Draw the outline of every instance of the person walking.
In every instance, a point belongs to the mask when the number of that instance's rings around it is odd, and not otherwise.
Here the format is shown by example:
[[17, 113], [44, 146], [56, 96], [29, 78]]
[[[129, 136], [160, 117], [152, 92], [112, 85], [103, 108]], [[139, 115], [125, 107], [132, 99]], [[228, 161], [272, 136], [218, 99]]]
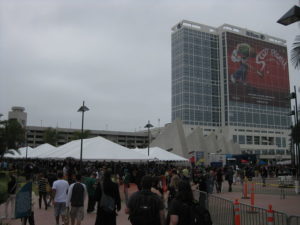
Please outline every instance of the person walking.
[[130, 184], [131, 176], [129, 171], [126, 167], [124, 170], [123, 182], [124, 188], [124, 190], [125, 202], [127, 206], [129, 196], [128, 194], [128, 190], [130, 186]]
[[90, 213], [94, 211], [95, 209], [95, 203], [96, 203], [95, 199], [96, 181], [96, 173], [92, 172], [90, 176], [90, 177], [87, 178], [85, 183], [87, 188], [88, 196], [88, 202], [87, 213]]
[[66, 204], [67, 210], [71, 205], [70, 215], [71, 221], [71, 225], [74, 225], [76, 220], [77, 221], [76, 225], [80, 225], [82, 220], [84, 219], [84, 202], [87, 195], [87, 190], [85, 184], [81, 183], [81, 175], [77, 174], [75, 179], [77, 181], [69, 186]]
[[268, 176], [268, 171], [266, 167], [264, 167], [266, 166], [262, 167], [260, 172], [261, 174], [262, 181], [263, 185], [263, 187], [266, 187], [266, 180]]
[[173, 199], [175, 198], [177, 192], [178, 186], [178, 184], [180, 180], [179, 175], [178, 177], [176, 169], [173, 169], [172, 174], [170, 181], [170, 184], [169, 185], [167, 194], [168, 198], [168, 206], [172, 200]]
[[52, 194], [54, 209], [55, 218], [56, 222], [56, 225], [59, 225], [59, 219], [61, 215], [63, 221], [65, 222], [67, 217], [66, 216], [66, 208], [67, 194], [69, 186], [68, 182], [63, 179], [63, 173], [59, 172], [58, 175], [58, 180], [57, 180], [53, 182], [52, 190]]
[[222, 169], [220, 167], [217, 171], [216, 176], [216, 187], [217, 193], [221, 193], [222, 189], [223, 175]]
[[181, 180], [178, 185], [178, 192], [176, 196], [172, 201], [169, 207], [168, 211], [168, 215], [166, 225], [179, 225], [196, 224], [200, 224], [211, 225], [212, 223], [209, 212], [205, 209], [203, 205], [199, 204], [195, 204], [191, 187], [189, 183], [183, 180]]
[[228, 183], [228, 191], [231, 192], [232, 192], [233, 177], [234, 173], [233, 169], [231, 166], [227, 168], [225, 177]]
[[161, 198], [155, 193], [151, 192], [152, 182], [152, 177], [147, 175], [142, 178], [142, 190], [134, 193], [129, 199], [127, 207], [125, 213], [129, 214], [129, 219], [132, 225], [164, 225], [164, 204]]
[[38, 181], [39, 198], [39, 209], [41, 209], [42, 201], [42, 200], [44, 201], [45, 209], [46, 211], [47, 209], [47, 205], [48, 207], [47, 200], [47, 186], [48, 182], [43, 173], [40, 173], [40, 175]]
[[[121, 202], [118, 184], [114, 183], [112, 180], [112, 174], [110, 170], [106, 170], [103, 177], [103, 181], [102, 183], [98, 183], [95, 194], [95, 200], [98, 201], [97, 214], [96, 218], [95, 225], [116, 225], [116, 218], [117, 214], [115, 210], [120, 211], [121, 207]], [[114, 205], [111, 210], [108, 210], [104, 208], [101, 204], [101, 199], [104, 198], [104, 195], [108, 196], [113, 200], [114, 204]]]

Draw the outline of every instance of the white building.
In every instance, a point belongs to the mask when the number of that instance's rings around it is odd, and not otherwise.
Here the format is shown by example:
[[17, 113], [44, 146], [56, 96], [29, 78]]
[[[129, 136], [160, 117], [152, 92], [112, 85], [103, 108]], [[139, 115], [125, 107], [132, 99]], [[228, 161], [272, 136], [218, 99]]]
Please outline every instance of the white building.
[[[232, 142], [240, 145], [241, 151], [256, 155], [265, 159], [279, 159], [290, 158], [289, 138], [291, 119], [288, 115], [290, 111], [290, 101], [286, 98], [290, 92], [286, 42], [281, 39], [264, 34], [230, 25], [225, 24], [217, 28], [189, 21], [183, 20], [175, 25], [172, 29], [172, 121], [179, 119], [184, 123], [183, 129], [188, 139], [188, 133], [197, 130], [204, 135], [222, 134], [223, 144]], [[218, 151], [214, 141], [206, 146], [208, 152]], [[192, 144], [188, 144], [181, 143], [183, 149]], [[182, 150], [182, 155], [186, 157], [186, 151]]]

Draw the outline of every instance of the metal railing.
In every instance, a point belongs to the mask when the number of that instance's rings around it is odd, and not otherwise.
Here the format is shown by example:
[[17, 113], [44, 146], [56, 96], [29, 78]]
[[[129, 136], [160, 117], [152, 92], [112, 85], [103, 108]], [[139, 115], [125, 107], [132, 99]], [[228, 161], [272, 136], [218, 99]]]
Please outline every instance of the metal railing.
[[[215, 195], [207, 195], [208, 208], [214, 225], [235, 225], [234, 205], [232, 201]], [[268, 225], [268, 212], [270, 209], [253, 206], [247, 204], [239, 203], [240, 225]], [[285, 213], [280, 212], [272, 210], [273, 225], [300, 225], [300, 216], [289, 216]]]
[[230, 201], [226, 199], [212, 195], [209, 195], [208, 200], [208, 209], [211, 215], [212, 220], [214, 225], [234, 225], [234, 212], [233, 205], [232, 201]]
[[[284, 198], [288, 196], [290, 196], [297, 195], [295, 190], [295, 186], [288, 186], [282, 185], [278, 179], [276, 178], [270, 178], [266, 179], [265, 185], [262, 181], [262, 179], [258, 178], [253, 178], [252, 181], [248, 181], [246, 182], [248, 185], [248, 193], [250, 193], [250, 187], [252, 182], [255, 184], [255, 194], [268, 194], [279, 195]], [[244, 187], [244, 185], [245, 181], [243, 184], [237, 184], [232, 186], [234, 192], [242, 192]]]
[[288, 225], [300, 225], [300, 216], [290, 216], [288, 219]]

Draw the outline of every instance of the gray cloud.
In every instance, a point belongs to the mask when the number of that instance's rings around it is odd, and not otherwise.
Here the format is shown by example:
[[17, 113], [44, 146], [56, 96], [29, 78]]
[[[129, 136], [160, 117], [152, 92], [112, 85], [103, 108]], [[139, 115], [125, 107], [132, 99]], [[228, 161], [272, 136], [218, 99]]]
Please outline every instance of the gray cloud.
[[[142, 0], [87, 1], [79, 0], [33, 1], [1, 0], [0, 8], [0, 111], [6, 115], [12, 106], [17, 105], [24, 106], [28, 114], [28, 124], [35, 125], [54, 126], [80, 128], [80, 114], [76, 112], [84, 99], [90, 110], [86, 116], [86, 127], [90, 129], [134, 130], [144, 126], [149, 119], [157, 127], [159, 117], [163, 125], [171, 120], [171, 27], [183, 18], [212, 26], [219, 26], [226, 23], [254, 30], [287, 39], [289, 50], [294, 37], [299, 31], [297, 24], [286, 27], [276, 24], [277, 19], [298, 1], [264, 0], [231, 0], [227, 1], [213, 0], [189, 0], [185, 1], [175, 0]], [[300, 84], [298, 72], [290, 68], [291, 84]]]

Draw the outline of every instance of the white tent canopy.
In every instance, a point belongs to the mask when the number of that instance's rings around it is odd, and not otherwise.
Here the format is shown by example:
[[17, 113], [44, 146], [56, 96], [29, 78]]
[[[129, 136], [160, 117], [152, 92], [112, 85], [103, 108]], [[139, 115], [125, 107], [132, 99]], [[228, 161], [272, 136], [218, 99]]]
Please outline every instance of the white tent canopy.
[[[137, 153], [127, 148], [101, 137], [96, 137], [88, 139], [83, 139], [82, 158], [84, 160], [94, 161], [98, 160], [98, 161], [102, 160], [111, 161], [144, 161], [148, 160], [148, 157], [142, 154]], [[70, 157], [77, 159], [80, 159], [81, 140], [75, 140], [54, 149], [48, 152], [43, 153], [38, 156], [39, 158], [43, 158], [64, 159]]]
[[46, 143], [41, 145], [40, 145], [32, 150], [30, 153], [32, 153], [28, 156], [31, 158], [41, 158], [40, 156], [44, 154], [47, 154], [53, 152], [56, 148], [56, 147], [51, 145], [51, 144]]
[[[149, 150], [149, 159], [153, 159], [161, 161], [187, 161], [189, 160], [185, 158], [177, 155], [173, 153], [167, 151], [161, 148], [157, 147], [151, 147]], [[135, 151], [135, 152], [143, 154], [146, 156], [148, 156], [148, 148], [143, 149], [139, 149], [137, 148], [133, 150]]]

